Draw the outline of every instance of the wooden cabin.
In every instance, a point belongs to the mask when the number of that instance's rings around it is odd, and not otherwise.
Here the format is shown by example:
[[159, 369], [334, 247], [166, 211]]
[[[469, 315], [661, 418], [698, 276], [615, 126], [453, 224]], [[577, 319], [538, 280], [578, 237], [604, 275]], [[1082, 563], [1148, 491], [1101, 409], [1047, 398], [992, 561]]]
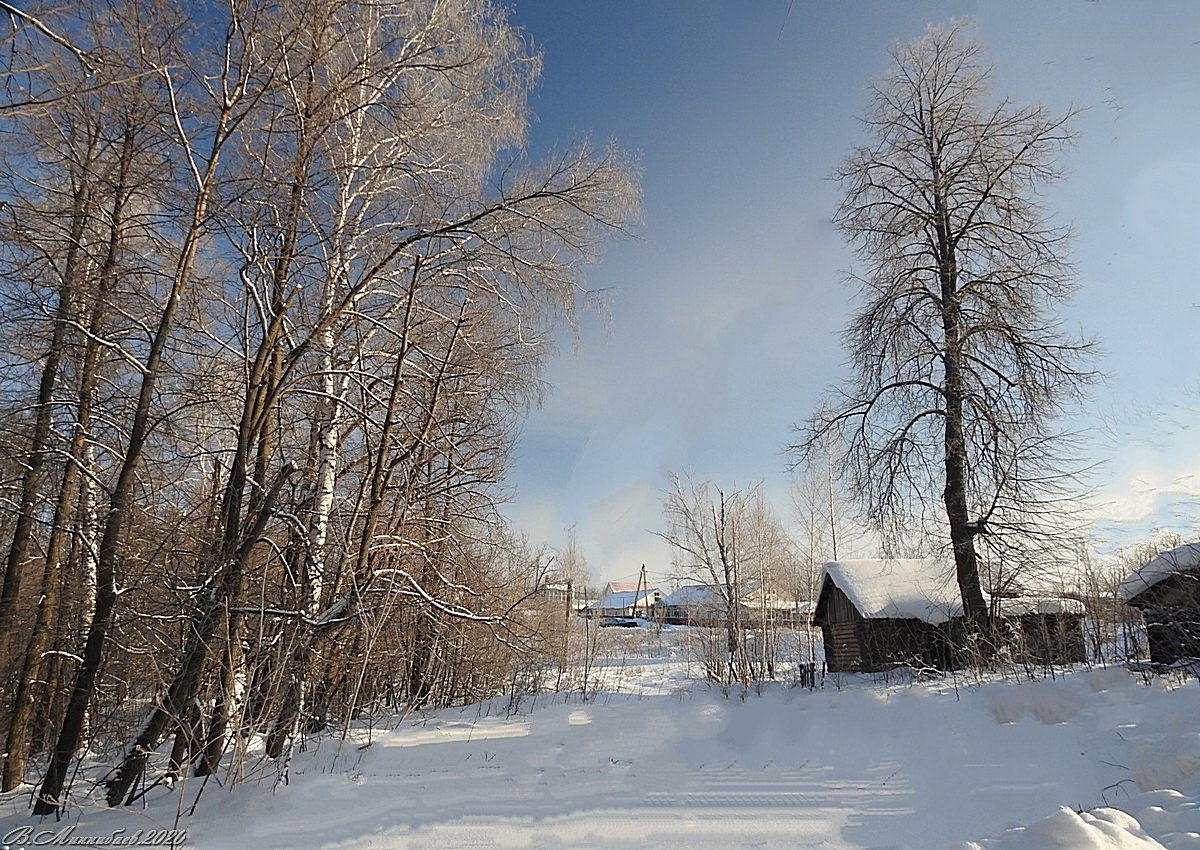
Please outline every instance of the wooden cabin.
[[1172, 664], [1183, 660], [1200, 659], [1200, 543], [1192, 543], [1160, 553], [1137, 570], [1122, 583], [1118, 594], [1130, 606], [1139, 610], [1145, 620], [1151, 663]]
[[946, 668], [954, 665], [950, 620], [961, 612], [961, 606], [947, 590], [947, 583], [941, 580], [939, 564], [914, 559], [872, 560], [830, 562], [824, 566], [812, 622], [822, 628], [827, 668], [833, 672], [876, 672], [907, 664]]
[[1087, 660], [1083, 622], [1087, 606], [1076, 598], [1023, 596], [1015, 598], [999, 598], [993, 600], [993, 610], [999, 621], [1001, 640], [1010, 660], [1039, 666], [1081, 663]]
[[[877, 672], [904, 665], [950, 669], [962, 666], [967, 660], [967, 632], [953, 566], [924, 559], [873, 559], [833, 562], [824, 566], [812, 622], [822, 628], [827, 668], [833, 672]], [[1084, 660], [1083, 605], [1076, 600], [1047, 597], [994, 598], [993, 611], [1000, 620], [1006, 648], [1012, 660], [1041, 664], [1077, 663]]]

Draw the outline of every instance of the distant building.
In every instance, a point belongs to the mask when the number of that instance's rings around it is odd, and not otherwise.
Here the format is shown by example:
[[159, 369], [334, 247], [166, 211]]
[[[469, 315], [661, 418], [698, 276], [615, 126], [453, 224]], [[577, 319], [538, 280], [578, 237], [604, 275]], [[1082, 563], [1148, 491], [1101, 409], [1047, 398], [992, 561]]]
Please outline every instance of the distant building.
[[623, 587], [623, 583], [610, 582], [606, 587], [605, 592], [601, 599], [584, 608], [582, 612], [587, 617], [620, 617], [649, 616], [650, 608], [661, 599], [662, 595], [660, 589], [643, 587], [639, 590], [635, 582], [629, 589], [614, 590], [614, 586]]
[[[682, 586], [662, 599], [653, 612], [654, 618], [667, 624], [717, 627], [726, 625], [728, 610], [723, 588], [716, 585], [695, 584]], [[738, 618], [747, 628], [765, 622], [784, 624], [797, 624], [811, 613], [811, 605], [806, 601], [797, 602], [793, 599], [783, 599], [764, 593], [756, 587], [743, 592], [738, 602]]]
[[[828, 563], [823, 567], [813, 624], [822, 627], [827, 668], [834, 672], [875, 672], [906, 664], [946, 669], [962, 666], [966, 659], [966, 630], [960, 594], [952, 566], [924, 559], [871, 559]], [[1073, 663], [1085, 660], [1082, 623], [1085, 608], [1078, 600], [1050, 597], [993, 598], [993, 610], [1001, 622], [1000, 632], [1015, 660], [1039, 663]]]
[[726, 601], [718, 588], [710, 585], [697, 584], [680, 587], [665, 597], [654, 607], [654, 618], [666, 624], [679, 625], [712, 626], [724, 624], [727, 610]]
[[548, 602], [563, 605], [570, 605], [574, 608], [575, 598], [575, 590], [572, 583], [549, 583], [538, 586], [536, 593], [537, 597]]
[[619, 582], [611, 581], [606, 584], [602, 595], [614, 593], [635, 592], [647, 589], [645, 585], [638, 582]]
[[1151, 662], [1161, 664], [1171, 664], [1181, 660], [1200, 658], [1200, 543], [1191, 543], [1159, 554], [1130, 575], [1119, 588], [1119, 596], [1130, 606], [1139, 610], [1145, 619]]

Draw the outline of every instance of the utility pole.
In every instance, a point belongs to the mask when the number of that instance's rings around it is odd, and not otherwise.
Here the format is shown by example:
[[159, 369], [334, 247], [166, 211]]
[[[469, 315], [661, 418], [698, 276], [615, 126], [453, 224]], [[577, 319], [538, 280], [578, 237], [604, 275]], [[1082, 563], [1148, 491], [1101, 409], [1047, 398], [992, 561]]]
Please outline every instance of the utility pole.
[[[646, 578], [646, 565], [642, 563], [639, 578], [635, 592], [633, 608], [633, 616], [635, 619], [638, 615], [638, 601], [643, 590], [648, 590], [648, 584]], [[649, 617], [649, 603], [646, 606], [646, 616]]]

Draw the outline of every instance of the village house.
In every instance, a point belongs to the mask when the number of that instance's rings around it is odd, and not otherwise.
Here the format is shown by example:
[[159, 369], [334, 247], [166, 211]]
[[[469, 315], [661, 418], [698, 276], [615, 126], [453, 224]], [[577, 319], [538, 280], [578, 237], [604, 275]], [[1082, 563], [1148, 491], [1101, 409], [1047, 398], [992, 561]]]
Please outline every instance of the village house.
[[576, 594], [574, 586], [568, 582], [551, 582], [539, 586], [534, 594], [540, 599], [546, 602], [574, 607]]
[[1172, 664], [1182, 660], [1200, 658], [1200, 543], [1191, 543], [1160, 553], [1131, 574], [1120, 586], [1118, 596], [1128, 604], [1141, 612], [1145, 620], [1151, 663]]
[[[723, 589], [717, 585], [694, 584], [682, 586], [665, 597], [653, 608], [652, 617], [666, 624], [717, 627], [726, 626], [728, 608]], [[747, 589], [738, 599], [738, 619], [747, 626], [764, 623], [795, 625], [806, 619], [811, 610], [809, 602], [778, 598], [757, 588]]]
[[667, 624], [676, 625], [709, 626], [724, 625], [727, 607], [724, 597], [716, 586], [700, 584], [693, 584], [680, 587], [662, 599], [655, 607], [653, 613], [654, 619]]
[[[812, 624], [822, 627], [827, 667], [832, 672], [872, 672], [886, 670], [904, 664], [950, 669], [962, 666], [966, 658], [966, 633], [961, 598], [951, 565], [924, 559], [868, 559], [827, 563], [823, 569]], [[1085, 660], [1082, 623], [1084, 607], [1078, 600], [1043, 596], [992, 599], [993, 611], [1000, 621], [1000, 633], [1013, 660], [1037, 663], [1073, 663]]]
[[661, 600], [662, 594], [659, 589], [632, 582], [608, 582], [601, 599], [584, 608], [581, 613], [587, 617], [615, 618], [648, 617], [652, 606]]

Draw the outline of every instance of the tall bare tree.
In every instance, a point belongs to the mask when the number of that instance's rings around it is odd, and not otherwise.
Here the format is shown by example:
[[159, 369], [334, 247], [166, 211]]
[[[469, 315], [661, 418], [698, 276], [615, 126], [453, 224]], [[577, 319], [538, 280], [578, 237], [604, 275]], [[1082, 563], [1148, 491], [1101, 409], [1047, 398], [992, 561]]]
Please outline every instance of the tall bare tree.
[[176, 95], [178, 68], [198, 70], [185, 61], [178, 61], [179, 36], [154, 38], [179, 23], [150, 17], [149, 21], [127, 5], [118, 5], [115, 28], [125, 43], [153, 49], [138, 50], [140, 78], [161, 81], [156, 87], [158, 116], [176, 131], [180, 159], [186, 162], [190, 177], [178, 217], [172, 222], [178, 239], [167, 249], [170, 265], [165, 271], [169, 276], [161, 308], [151, 321], [148, 342], [139, 365], [136, 398], [104, 517], [97, 555], [96, 600], [67, 709], [34, 809], [36, 814], [49, 814], [58, 808], [69, 764], [79, 744], [87, 711], [104, 658], [122, 584], [122, 543], [136, 506], [136, 487], [147, 447], [160, 414], [155, 409], [158, 385], [167, 367], [171, 341], [195, 277], [197, 257], [206, 233], [208, 210], [219, 172], [221, 150], [230, 140], [247, 98], [246, 69], [239, 65], [247, 34], [240, 26], [229, 25], [221, 69], [208, 92], [212, 102], [211, 124], [204, 128], [206, 141], [203, 152], [194, 148]]
[[1089, 380], [1090, 342], [1065, 328], [1055, 313], [1074, 291], [1073, 271], [1066, 257], [1068, 230], [1050, 223], [1039, 197], [1044, 187], [1061, 176], [1055, 158], [1069, 144], [1072, 111], [1055, 115], [1044, 107], [990, 98], [980, 45], [969, 39], [965, 23], [955, 23], [893, 48], [889, 72], [871, 87], [871, 105], [863, 123], [872, 140], [850, 153], [838, 172], [845, 195], [834, 222], [855, 247], [862, 270], [856, 277], [860, 305], [844, 335], [854, 374], [847, 386], [832, 390], [797, 449], [812, 451], [826, 432], [837, 432], [845, 448], [839, 465], [889, 544], [905, 527], [950, 543], [966, 616], [980, 629], [988, 622], [988, 605], [982, 589], [980, 549], [985, 546], [1001, 558], [1052, 523], [1073, 481], [1068, 436], [1055, 421], [1081, 394]]
[[[571, 314], [582, 293], [576, 275], [604, 233], [624, 226], [637, 198], [624, 160], [615, 151], [573, 146], [541, 165], [498, 157], [520, 143], [525, 123], [525, 98], [537, 64], [511, 26], [488, 2], [345, 4], [313, 0], [279, 12], [259, 63], [280, 69], [240, 136], [244, 146], [226, 206], [226, 236], [241, 260], [233, 338], [244, 366], [214, 553], [211, 587], [198, 601], [187, 643], [171, 681], [106, 787], [110, 805], [128, 800], [154, 748], [194, 702], [217, 646], [237, 641], [230, 619], [244, 613], [247, 574], [265, 538], [284, 538], [282, 566], [300, 581], [275, 608], [289, 624], [274, 669], [287, 685], [264, 700], [268, 755], [280, 757], [314, 717], [309, 696], [320, 689], [319, 653], [348, 633], [366, 610], [380, 623], [378, 599], [415, 601], [438, 614], [415, 619], [410, 683], [423, 699], [442, 618], [492, 623], [457, 570], [455, 535], [490, 523], [488, 490], [500, 480], [514, 412], [529, 399], [551, 321]], [[358, 481], [345, 547], [334, 559], [327, 544], [339, 477]], [[219, 693], [208, 733], [203, 770], [210, 771], [223, 743], [228, 700]], [[288, 504], [289, 481], [303, 464], [298, 500]], [[292, 460], [311, 444], [317, 463]], [[346, 409], [349, 394], [357, 395], [357, 418]], [[226, 668], [220, 689], [230, 691], [233, 674]]]
[[639, 204], [635, 175], [620, 151], [577, 142], [536, 163], [524, 156], [527, 99], [541, 66], [525, 37], [492, 0], [211, 4], [191, 20], [171, 4], [70, 0], [36, 16], [0, 3], [15, 23], [0, 81], [29, 76], [25, 89], [0, 89], [0, 357], [8, 368], [0, 393], [4, 474], [0, 483], [0, 669], [0, 730], [8, 731], [3, 786], [19, 785], [31, 754], [50, 749], [34, 812], [52, 814], [66, 802], [71, 763], [84, 745], [127, 753], [103, 784], [110, 804], [134, 800], [152, 782], [217, 771], [225, 752], [262, 734], [285, 776], [288, 751], [301, 736], [371, 711], [478, 699], [499, 692], [522, 653], [539, 653], [528, 596], [530, 556], [505, 527], [496, 505], [519, 418], [535, 398], [553, 333], [584, 301], [581, 272], [607, 234], [623, 231]]
[[793, 466], [789, 494], [793, 515], [796, 522], [799, 557], [797, 565], [807, 573], [807, 583], [800, 584], [813, 592], [811, 586], [824, 562], [849, 556], [862, 548], [861, 529], [856, 528], [851, 511], [852, 503], [838, 480], [833, 439], [826, 439], [808, 450], [801, 461]]
[[[87, 273], [74, 281], [67, 262], [62, 278], [60, 298], [76, 303], [71, 328], [86, 329], [70, 372], [74, 377], [73, 421], [66, 418], [69, 434], [42, 561], [41, 591], [34, 623], [15, 690], [6, 747], [7, 755], [0, 787], [7, 791], [22, 780], [24, 751], [35, 704], [32, 693], [39, 681], [43, 658], [52, 641], [62, 599], [62, 571], [68, 554], [72, 523], [84, 477], [89, 474], [93, 415], [103, 353], [102, 338], [109, 323], [110, 302], [120, 276], [137, 277], [123, 255], [137, 227], [129, 225], [129, 208], [138, 204], [133, 187], [140, 182], [144, 189], [155, 185], [147, 173], [136, 174], [136, 165], [146, 166], [148, 124], [136, 114], [140, 99], [114, 88], [98, 90], [122, 102], [117, 109], [94, 98], [73, 98], [79, 103], [74, 122], [58, 126], [64, 136], [68, 126], [103, 144], [96, 158], [73, 163], [80, 183], [94, 183], [93, 192], [102, 185], [106, 214], [86, 213], [89, 237], [73, 233], [63, 255], [68, 257], [76, 250], [88, 249]], [[49, 354], [43, 371], [57, 371], [59, 357]], [[21, 545], [23, 510], [14, 537], [13, 550]], [[111, 120], [118, 128], [109, 140], [104, 125]], [[24, 527], [25, 545], [32, 535], [29, 526]], [[10, 564], [10, 572], [20, 568]]]

